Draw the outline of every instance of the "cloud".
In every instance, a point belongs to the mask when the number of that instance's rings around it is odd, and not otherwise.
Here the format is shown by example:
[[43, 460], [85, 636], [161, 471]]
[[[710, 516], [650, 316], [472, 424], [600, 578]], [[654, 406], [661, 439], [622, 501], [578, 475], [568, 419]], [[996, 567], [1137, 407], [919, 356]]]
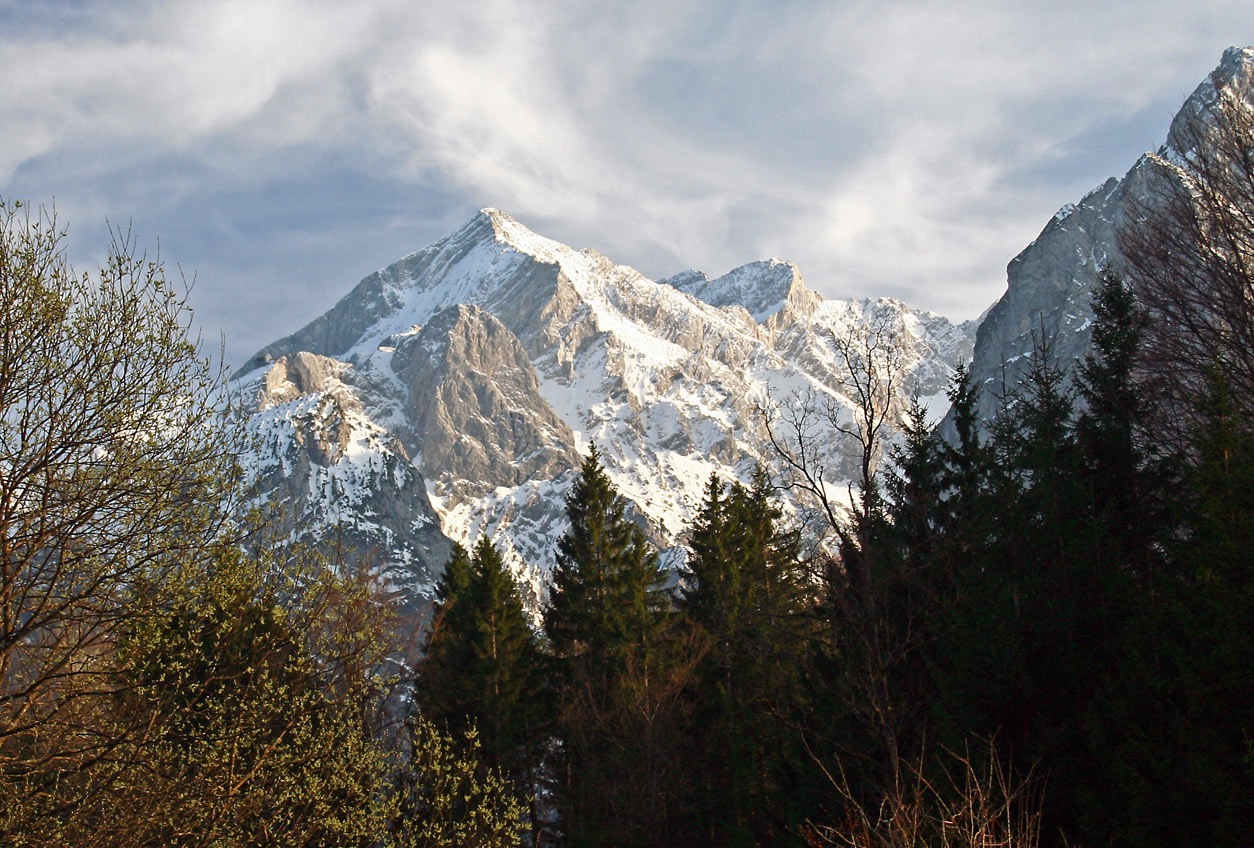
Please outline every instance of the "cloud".
[[277, 333], [275, 325], [243, 314], [291, 303], [290, 320], [308, 320], [371, 268], [422, 246], [482, 205], [499, 205], [541, 232], [661, 276], [692, 265], [714, 273], [769, 255], [791, 259], [828, 296], [889, 294], [960, 317], [974, 316], [1001, 292], [1004, 267], [1059, 206], [1130, 166], [1137, 154], [1160, 143], [1172, 113], [1232, 40], [1252, 40], [1254, 11], [1234, 2], [1140, 4], [929, 2], [677, 2], [589, 4], [557, 0], [414, 4], [400, 1], [6, 4], [0, 0], [0, 60], [9, 71], [0, 93], [0, 190], [39, 200], [56, 193], [59, 207], [75, 215], [135, 217], [201, 268], [201, 286], [214, 286], [208, 315], [258, 346]]
[[96, 167], [109, 168], [137, 147], [142, 151], [184, 150], [227, 135], [268, 148], [319, 138], [354, 110], [344, 86], [372, 34], [373, 16], [357, 14], [341, 4], [282, 2], [235, 2], [171, 4], [116, 4], [106, 8], [87, 6], [66, 31], [46, 32], [39, 26], [13, 18], [0, 45], [0, 63], [12, 70], [0, 99], [0, 130], [16, 141], [0, 158], [0, 177], [8, 178], [25, 161], [63, 147], [97, 155]]
[[[1195, 23], [1203, 16], [1168, 6], [1118, 11], [1044, 5], [1008, 11], [974, 4], [791, 4], [787, 7], [683, 5], [668, 17], [612, 5], [591, 26], [564, 4], [546, 4], [536, 16], [519, 19], [508, 4], [486, 4], [433, 29], [421, 50], [389, 53], [395, 64], [379, 67], [371, 85], [376, 111], [411, 143], [410, 168], [445, 174], [472, 194], [569, 233], [610, 243], [647, 262], [732, 263], [752, 259], [760, 249], [797, 258], [819, 284], [861, 294], [883, 284], [946, 291], [932, 303], [973, 315], [985, 306], [1004, 266], [1055, 208], [1108, 175], [1080, 174], [1050, 199], [1039, 185], [1018, 184], [1027, 163], [1039, 166], [1071, 156], [1070, 144], [1113, 115], [1134, 113], [1161, 96], [1183, 37], [1163, 32], [1163, 16]], [[1111, 159], [1111, 174], [1130, 166], [1133, 154]], [[766, 228], [748, 238], [743, 222], [747, 216]], [[1206, 48], [1202, 69], [1217, 58], [1221, 45]], [[1146, 138], [1130, 151], [1153, 147], [1157, 138]]]

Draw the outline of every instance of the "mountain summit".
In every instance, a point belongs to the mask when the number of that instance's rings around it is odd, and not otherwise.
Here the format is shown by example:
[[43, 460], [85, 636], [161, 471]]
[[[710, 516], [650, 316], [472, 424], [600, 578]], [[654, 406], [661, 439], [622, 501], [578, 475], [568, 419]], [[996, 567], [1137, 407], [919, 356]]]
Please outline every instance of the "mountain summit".
[[[666, 549], [678, 544], [711, 475], [745, 480], [756, 463], [771, 461], [761, 410], [773, 403], [813, 402], [846, 410], [848, 368], [836, 343], [875, 332], [892, 343], [904, 377], [903, 392], [941, 399], [952, 368], [971, 354], [971, 328], [892, 300], [828, 301], [807, 287], [797, 266], [776, 259], [750, 263], [714, 280], [696, 270], [657, 282], [592, 250], [577, 250], [536, 234], [500, 210], [484, 209], [447, 237], [365, 278], [325, 315], [259, 351], [236, 376], [244, 397], [253, 399], [252, 428], [262, 437], [249, 465], [263, 498], [294, 502], [303, 534], [315, 538], [335, 535], [360, 552], [372, 552], [397, 589], [415, 598], [427, 594], [448, 550], [447, 538], [469, 545], [486, 532], [539, 602], [543, 594], [556, 540], [565, 528], [564, 499], [582, 455], [595, 440], [612, 481], [632, 501], [653, 542]], [[857, 463], [843, 445], [828, 443], [834, 486], [852, 478]]]
[[[872, 341], [889, 346], [902, 378], [902, 399], [916, 393], [939, 415], [952, 368], [972, 356], [973, 329], [890, 299], [832, 302], [809, 288], [795, 265], [775, 259], [750, 263], [714, 279], [694, 269], [657, 282], [592, 250], [578, 250], [538, 235], [498, 209], [485, 209], [440, 241], [366, 277], [329, 311], [298, 331], [261, 349], [236, 376], [243, 395], [250, 399], [258, 447], [246, 460], [262, 501], [278, 498], [296, 505], [294, 536], [340, 539], [374, 561], [400, 591], [417, 600], [428, 593], [453, 540], [469, 545], [487, 533], [538, 602], [543, 598], [555, 541], [565, 528], [563, 501], [581, 456], [595, 441], [615, 487], [631, 500], [651, 539], [663, 549], [679, 545], [710, 476], [745, 480], [757, 463], [772, 464], [763, 410], [809, 407], [836, 421], [851, 419], [849, 351]], [[1118, 233], [1139, 201], [1189, 152], [1185, 130], [1222, 92], [1254, 98], [1254, 48], [1233, 48], [1179, 111], [1163, 148], [1142, 157], [1122, 179], [1110, 179], [1052, 217], [1036, 240], [1009, 263], [1007, 291], [980, 322], [971, 371], [985, 416], [995, 413], [1002, 390], [1014, 388], [1038, 339], [1049, 338], [1060, 362], [1082, 357], [1089, 349], [1091, 292], [1103, 265], [1120, 265]], [[857, 475], [856, 453], [830, 431], [812, 433], [834, 492]]]

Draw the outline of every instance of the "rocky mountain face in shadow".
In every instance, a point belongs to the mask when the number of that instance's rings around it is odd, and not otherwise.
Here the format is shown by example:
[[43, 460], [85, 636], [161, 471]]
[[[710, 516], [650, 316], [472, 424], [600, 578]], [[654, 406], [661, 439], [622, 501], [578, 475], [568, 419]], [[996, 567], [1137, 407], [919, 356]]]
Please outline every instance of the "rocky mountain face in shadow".
[[989, 309], [979, 326], [971, 369], [972, 380], [982, 389], [979, 409], [984, 420], [991, 420], [1000, 406], [1000, 398], [1015, 389], [1021, 379], [1034, 347], [1046, 343], [1059, 363], [1066, 365], [1079, 361], [1090, 351], [1092, 318], [1090, 303], [1100, 272], [1105, 266], [1118, 271], [1125, 262], [1120, 250], [1120, 230], [1139, 225], [1138, 206], [1165, 195], [1160, 181], [1173, 179], [1173, 163], [1188, 155], [1195, 136], [1187, 126], [1204, 118], [1219, 89], [1232, 88], [1248, 100], [1254, 90], [1254, 48], [1229, 48], [1209, 78], [1198, 86], [1173, 119], [1165, 145], [1141, 157], [1120, 180], [1112, 177], [1075, 203], [1063, 206], [1045, 226], [1038, 237], [1007, 265], [1007, 292]]

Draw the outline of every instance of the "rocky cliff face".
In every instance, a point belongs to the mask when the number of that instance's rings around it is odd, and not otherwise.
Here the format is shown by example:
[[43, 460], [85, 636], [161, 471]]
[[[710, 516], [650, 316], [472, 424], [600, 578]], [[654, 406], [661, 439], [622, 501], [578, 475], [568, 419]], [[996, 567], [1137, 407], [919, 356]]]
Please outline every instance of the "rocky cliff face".
[[396, 435], [370, 419], [355, 388], [343, 380], [350, 366], [328, 357], [303, 351], [282, 357], [258, 371], [243, 389], [254, 410], [248, 422], [254, 437], [252, 452], [245, 457], [245, 469], [255, 486], [258, 505], [283, 507], [275, 511], [278, 535], [293, 541], [325, 542], [348, 554], [354, 561], [378, 570], [389, 587], [411, 600], [430, 592], [430, 564], [446, 561], [452, 549], [428, 500], [423, 481]]
[[1118, 233], [1122, 228], [1137, 225], [1135, 209], [1137, 202], [1149, 202], [1163, 193], [1154, 186], [1159, 181], [1172, 178], [1172, 163], [1189, 154], [1190, 135], [1185, 125], [1203, 115], [1221, 88], [1235, 88], [1248, 99], [1254, 89], [1254, 48], [1229, 48], [1211, 76], [1196, 89], [1173, 120], [1166, 144], [1157, 151], [1143, 155], [1121, 179], [1111, 178], [1076, 203], [1063, 206], [1046, 225], [1038, 237], [1007, 265], [1007, 292], [988, 310], [978, 330], [970, 374], [981, 389], [980, 412], [989, 421], [1000, 406], [1000, 397], [1019, 383], [1034, 347], [1046, 339], [1060, 363], [1074, 363], [1087, 354], [1091, 347], [1092, 312], [1089, 305], [1102, 267], [1117, 269], [1123, 264]]
[[1018, 385], [1036, 345], [1047, 343], [1060, 363], [1075, 362], [1090, 350], [1091, 298], [1102, 268], [1119, 266], [1116, 230], [1124, 220], [1129, 181], [1111, 179], [1074, 204], [1061, 208], [1033, 243], [1012, 260], [1007, 269], [1007, 291], [986, 314], [978, 329], [970, 376], [980, 389], [979, 410], [984, 421], [991, 421], [1004, 397]]
[[556, 416], [540, 394], [537, 375], [519, 339], [499, 320], [478, 306], [456, 305], [435, 315], [421, 331], [400, 341], [392, 355], [391, 369], [407, 389], [404, 410], [410, 426], [399, 429], [424, 472], [454, 502], [460, 498], [482, 496], [498, 486], [517, 486], [533, 478], [550, 479], [579, 463], [571, 429]]
[[[760, 409], [809, 401], [848, 410], [847, 371], [838, 342], [877, 333], [898, 357], [902, 382], [898, 412], [909, 392], [941, 398], [952, 367], [970, 357], [973, 330], [891, 300], [827, 301], [807, 287], [796, 266], [777, 260], [753, 263], [714, 280], [694, 270], [658, 283], [589, 249], [579, 251], [536, 235], [499, 210], [485, 210], [447, 238], [366, 278], [324, 317], [260, 351], [237, 377], [245, 396], [256, 399], [250, 424], [261, 438], [251, 466], [265, 498], [295, 502], [302, 532], [324, 537], [352, 526], [356, 537], [385, 554], [393, 581], [415, 595], [427, 592], [447, 553], [447, 538], [469, 544], [485, 532], [499, 545], [537, 603], [543, 593], [555, 541], [565, 528], [564, 498], [583, 452], [596, 441], [610, 475], [660, 548], [675, 546], [693, 515], [710, 475], [745, 479], [755, 464], [772, 462]], [[829, 433], [821, 435], [832, 464], [852, 476], [851, 452]]]

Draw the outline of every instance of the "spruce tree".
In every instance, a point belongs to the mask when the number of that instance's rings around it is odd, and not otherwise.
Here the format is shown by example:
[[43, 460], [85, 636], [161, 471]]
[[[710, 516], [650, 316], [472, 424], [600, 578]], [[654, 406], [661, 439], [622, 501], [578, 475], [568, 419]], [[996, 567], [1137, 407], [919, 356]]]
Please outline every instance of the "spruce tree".
[[781, 512], [770, 500], [770, 486], [764, 471], [756, 472], [751, 489], [735, 483], [727, 492], [715, 476], [707, 486], [706, 500], [690, 532], [689, 563], [694, 585], [682, 595], [680, 606], [687, 618], [705, 633], [710, 645], [697, 677], [695, 734], [699, 740], [702, 834], [713, 845], [780, 844], [800, 823], [795, 805], [795, 765], [805, 757], [798, 749], [793, 721], [800, 709], [799, 669], [804, 653], [801, 624], [803, 593], [797, 535], [780, 529]]
[[972, 737], [995, 738], [1003, 756], [1016, 769], [1025, 770], [1036, 764], [1051, 771], [1051, 795], [1045, 811], [1046, 832], [1073, 834], [1083, 818], [1085, 805], [1104, 791], [1095, 775], [1094, 727], [1110, 680], [1119, 673], [1127, 622], [1133, 603], [1126, 568], [1107, 560], [1087, 458], [1081, 447], [1072, 393], [1047, 341], [1038, 337], [1024, 382], [1006, 398], [992, 429], [991, 456], [978, 502], [982, 504], [974, 557], [958, 571], [957, 595], [949, 624], [936, 654], [941, 688], [938, 714], [941, 743], [952, 749], [968, 743]]
[[[1092, 781], [1084, 787], [1079, 830], [1085, 841], [1153, 847], [1184, 844], [1239, 845], [1247, 841], [1254, 815], [1254, 770], [1250, 766], [1248, 717], [1254, 709], [1254, 639], [1250, 625], [1254, 618], [1254, 532], [1254, 435], [1235, 409], [1221, 370], [1210, 371], [1206, 393], [1196, 401], [1194, 442], [1177, 475], [1166, 476], [1144, 457], [1166, 447], [1143, 441], [1154, 432], [1142, 431], [1132, 446], [1139, 463], [1096, 489], [1098, 496], [1133, 492], [1138, 505], [1126, 528], [1119, 525], [1120, 502], [1107, 495], [1105, 511], [1096, 515], [1112, 541], [1106, 545], [1107, 565], [1134, 578], [1127, 620], [1121, 629], [1119, 665], [1083, 720], [1093, 754], [1085, 769]], [[1099, 435], [1121, 434], [1121, 429], [1100, 420]], [[1146, 533], [1146, 540], [1125, 539], [1124, 531]], [[1119, 439], [1094, 440], [1088, 444], [1119, 446]]]
[[436, 584], [436, 605], [434, 612], [437, 618], [442, 614], [446, 614], [470, 583], [472, 567], [469, 555], [460, 544], [454, 544], [452, 554]]
[[474, 663], [474, 651], [471, 640], [474, 623], [472, 606], [468, 597], [473, 565], [464, 547], [455, 544], [451, 556], [438, 580], [431, 624], [423, 644], [423, 658], [417, 668], [416, 694], [422, 705], [422, 711], [430, 719], [455, 729], [463, 729], [472, 723], [474, 687], [468, 671]]
[[559, 541], [550, 606], [545, 624], [552, 645], [560, 711], [559, 727], [565, 758], [564, 823], [571, 845], [658, 845], [681, 828], [674, 797], [683, 765], [674, 755], [682, 741], [676, 709], [683, 688], [682, 665], [668, 662], [672, 647], [665, 640], [669, 598], [661, 589], [665, 577], [642, 529], [627, 516], [627, 503], [611, 486], [594, 445], [566, 501], [570, 529]]
[[[893, 647], [896, 657], [888, 669], [894, 712], [898, 717], [898, 747], [907, 758], [922, 749], [931, 732], [925, 723], [929, 705], [936, 700], [935, 664], [927, 656], [944, 632], [957, 589], [957, 571], [964, 566], [971, 545], [960, 547], [967, 538], [967, 528], [960, 526], [955, 514], [970, 507], [959, 499], [955, 472], [948, 459], [961, 457], [962, 463], [977, 460], [967, 455], [962, 440], [954, 449], [944, 443], [928, 419], [925, 409], [916, 397], [909, 406], [901, 444], [892, 448], [893, 473], [886, 475], [888, 521], [880, 539], [879, 616], [883, 642]], [[957, 392], [966, 383], [960, 373], [955, 384]], [[957, 532], [947, 536], [941, 528], [954, 527]]]
[[736, 483], [726, 491], [714, 476], [707, 486], [706, 500], [690, 532], [689, 563], [694, 585], [682, 594], [679, 607], [691, 620], [701, 625], [714, 643], [709, 660], [718, 666], [729, 695], [737, 667], [742, 672], [752, 663], [764, 668], [777, 665], [786, 649], [780, 644], [793, 639], [806, 594], [800, 558], [798, 534], [781, 529], [782, 512], [770, 499], [771, 488], [764, 470], [756, 471], [750, 489]]
[[891, 538], [907, 589], [925, 596], [920, 603], [932, 604], [949, 591], [938, 546], [941, 517], [941, 504], [947, 493], [945, 453], [942, 441], [929, 422], [924, 408], [916, 396], [908, 409], [902, 444], [890, 449], [894, 473], [888, 475], [885, 487], [889, 503], [889, 519], [892, 529]]
[[420, 694], [424, 714], [459, 734], [476, 727], [483, 753], [491, 764], [503, 766], [516, 777], [523, 778], [535, 763], [538, 734], [544, 723], [543, 675], [536, 638], [527, 621], [517, 586], [495, 547], [485, 536], [476, 544], [473, 559], [468, 559], [464, 550], [457, 546], [437, 587], [437, 607], [419, 674]]
[[661, 590], [666, 580], [658, 558], [640, 526], [627, 516], [628, 502], [617, 493], [600, 463], [600, 456], [594, 444], [565, 503], [571, 529], [560, 538], [545, 628], [556, 654], [588, 676], [602, 693], [607, 692], [613, 675], [622, 671], [628, 661], [646, 662], [658, 644], [669, 599]]
[[991, 450], [982, 436], [983, 427], [977, 412], [978, 388], [972, 384], [969, 372], [964, 365], [958, 365], [947, 393], [956, 438], [940, 446], [943, 464], [942, 475], [943, 498], [935, 504], [938, 525], [944, 533], [947, 559], [953, 565], [975, 559], [980, 542], [989, 535], [985, 530], [995, 506], [990, 502], [989, 491], [997, 471]]
[[1119, 276], [1108, 270], [1103, 273], [1092, 306], [1095, 318], [1092, 337], [1093, 351], [1080, 366], [1077, 384], [1085, 407], [1077, 422], [1076, 432], [1084, 457], [1098, 533], [1099, 554], [1111, 569], [1126, 569], [1137, 575], [1146, 591], [1155, 592], [1159, 569], [1154, 542], [1165, 534], [1167, 515], [1154, 494], [1163, 477], [1152, 473], [1138, 432], [1147, 410], [1146, 388], [1137, 381], [1135, 372], [1145, 325], [1144, 316]]
[[543, 711], [540, 661], [536, 637], [526, 619], [517, 585], [494, 545], [485, 537], [481, 537], [474, 554], [471, 590], [474, 619], [472, 645], [475, 653], [473, 675], [478, 685], [478, 725], [485, 749], [496, 761], [516, 772], [527, 763]]

